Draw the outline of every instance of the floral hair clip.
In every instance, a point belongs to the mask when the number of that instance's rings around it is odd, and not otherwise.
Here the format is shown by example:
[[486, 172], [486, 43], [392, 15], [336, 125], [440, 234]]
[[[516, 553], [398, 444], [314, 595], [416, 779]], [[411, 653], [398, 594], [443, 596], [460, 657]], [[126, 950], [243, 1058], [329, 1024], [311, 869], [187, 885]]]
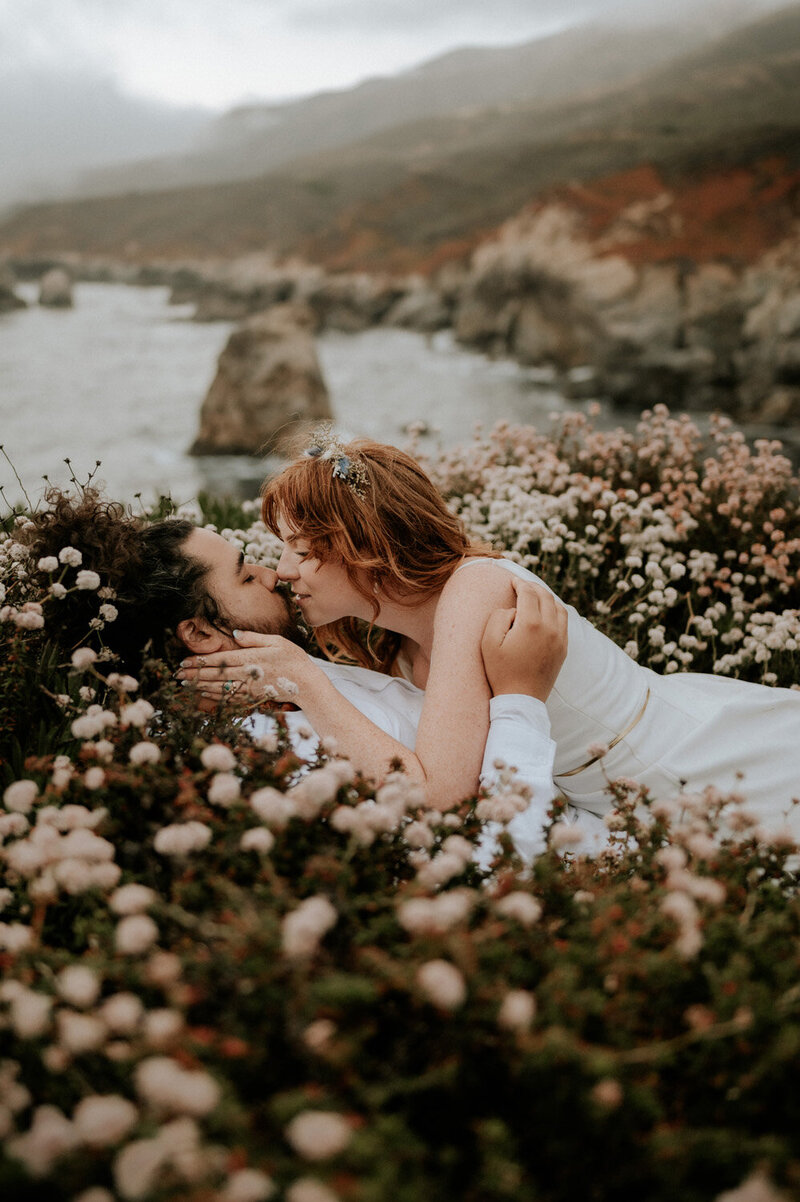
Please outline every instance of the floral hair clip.
[[363, 463], [350, 457], [343, 446], [330, 427], [321, 427], [314, 432], [312, 444], [302, 453], [307, 457], [332, 461], [332, 476], [345, 482], [357, 497], [363, 498], [368, 481], [365, 467]]

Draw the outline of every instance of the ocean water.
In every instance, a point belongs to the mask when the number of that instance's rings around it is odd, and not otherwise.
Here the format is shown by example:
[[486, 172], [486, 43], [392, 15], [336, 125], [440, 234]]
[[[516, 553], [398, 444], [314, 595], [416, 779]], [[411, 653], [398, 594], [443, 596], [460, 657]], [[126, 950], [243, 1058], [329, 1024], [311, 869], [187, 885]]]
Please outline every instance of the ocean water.
[[[192, 306], [169, 306], [167, 288], [78, 283], [71, 311], [39, 308], [36, 285], [20, 285], [19, 293], [32, 303], [28, 309], [0, 316], [0, 440], [33, 502], [42, 491], [44, 474], [57, 485], [69, 481], [71, 469], [82, 482], [100, 460], [98, 474], [113, 497], [130, 502], [139, 493], [146, 504], [167, 492], [178, 502], [190, 501], [200, 489], [241, 497], [256, 496], [261, 480], [278, 462], [240, 457], [190, 457], [186, 452], [196, 432], [201, 403], [215, 373], [216, 361], [232, 327], [229, 323], [198, 324], [191, 321]], [[318, 350], [338, 427], [350, 435], [364, 435], [403, 445], [409, 423], [421, 421], [429, 428], [422, 445], [453, 445], [470, 439], [476, 422], [489, 426], [501, 418], [548, 427], [550, 414], [573, 407], [555, 391], [544, 373], [471, 353], [456, 345], [447, 331], [429, 338], [411, 331], [376, 329], [353, 335], [328, 332], [318, 339]], [[0, 482], [10, 500], [20, 500], [21, 489], [9, 464], [0, 455]]]

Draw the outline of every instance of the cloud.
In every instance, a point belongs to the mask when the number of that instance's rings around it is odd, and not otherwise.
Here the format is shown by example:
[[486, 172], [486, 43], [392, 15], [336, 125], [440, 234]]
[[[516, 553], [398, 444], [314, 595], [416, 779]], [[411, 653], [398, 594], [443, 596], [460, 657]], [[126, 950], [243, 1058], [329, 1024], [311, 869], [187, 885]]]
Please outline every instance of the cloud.
[[480, 27], [488, 38], [492, 38], [492, 32], [510, 25], [534, 29], [557, 22], [561, 24], [580, 22], [587, 12], [605, 10], [597, 0], [571, 7], [566, 11], [562, 0], [495, 0], [489, 5], [483, 0], [437, 0], [436, 4], [428, 0], [302, 0], [286, 8], [291, 23], [308, 28], [343, 28], [380, 31], [415, 30], [448, 27], [452, 34], [465, 27]]
[[[523, 40], [592, 18], [613, 19], [622, 12], [626, 18], [680, 19], [681, 6], [697, 8], [697, 0], [671, 0], [666, 13], [662, 0], [577, 0], [573, 6], [558, 0], [342, 0], [201, 0], [0, 0], [0, 78], [18, 71], [83, 72], [112, 77], [122, 92], [175, 104], [200, 103], [223, 109], [249, 99], [278, 99], [349, 86], [370, 75], [391, 75], [458, 46], [503, 44]], [[711, 15], [719, 8], [777, 6], [782, 0], [702, 0], [702, 9]]]

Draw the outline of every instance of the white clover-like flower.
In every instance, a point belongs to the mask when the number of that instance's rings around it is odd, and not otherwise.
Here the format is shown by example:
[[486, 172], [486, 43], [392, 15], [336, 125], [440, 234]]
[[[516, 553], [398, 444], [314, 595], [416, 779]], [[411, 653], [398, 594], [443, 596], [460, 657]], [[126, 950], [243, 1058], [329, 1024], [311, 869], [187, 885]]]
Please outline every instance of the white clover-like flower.
[[401, 925], [412, 934], [430, 934], [443, 933], [468, 918], [474, 906], [476, 898], [472, 890], [465, 889], [444, 892], [433, 898], [411, 898], [400, 903], [397, 910], [398, 918]]
[[21, 987], [10, 1000], [9, 1017], [12, 1029], [18, 1037], [24, 1039], [37, 1038], [46, 1032], [51, 1023], [52, 999], [48, 996], [25, 987]]
[[423, 887], [432, 889], [444, 884], [464, 872], [465, 864], [462, 856], [454, 852], [447, 852], [443, 851], [427, 862], [418, 871], [417, 880]]
[[57, 1012], [56, 1019], [58, 1034], [58, 1041], [62, 1048], [74, 1057], [95, 1051], [106, 1041], [108, 1031], [104, 1022], [98, 1016], [62, 1009]]
[[139, 684], [135, 677], [115, 672], [111, 672], [107, 678], [107, 683], [110, 687], [115, 689], [120, 692], [129, 693], [134, 692], [138, 689]]
[[327, 1111], [304, 1111], [293, 1118], [285, 1129], [286, 1138], [296, 1152], [308, 1160], [315, 1161], [329, 1159], [341, 1153], [352, 1140], [353, 1128], [346, 1118], [339, 1113]]
[[270, 1177], [259, 1170], [248, 1168], [233, 1171], [219, 1194], [219, 1202], [264, 1202], [274, 1194], [276, 1188]]
[[114, 1161], [113, 1172], [116, 1189], [123, 1199], [134, 1201], [146, 1197], [156, 1185], [161, 1175], [163, 1167], [170, 1159], [170, 1152], [164, 1142], [156, 1138], [135, 1140], [121, 1149]]
[[583, 841], [584, 833], [578, 824], [562, 821], [554, 824], [550, 832], [550, 845], [553, 850], [560, 850], [579, 845]]
[[454, 1010], [460, 1007], [466, 1001], [467, 991], [465, 980], [458, 968], [449, 962], [441, 959], [436, 959], [427, 962], [420, 967], [416, 976], [417, 982], [429, 1001], [441, 1009]]
[[236, 766], [237, 761], [233, 752], [225, 745], [217, 743], [210, 745], [203, 749], [200, 756], [201, 762], [205, 768], [211, 771], [227, 773], [232, 771]]
[[226, 772], [219, 772], [214, 775], [208, 790], [208, 800], [213, 804], [225, 808], [229, 808], [239, 800], [241, 792], [241, 785], [239, 779], [234, 774]]
[[143, 914], [134, 914], [123, 918], [118, 924], [115, 933], [115, 948], [121, 955], [137, 956], [149, 951], [158, 938], [158, 927], [151, 917]]
[[119, 1095], [92, 1095], [82, 1099], [77, 1105], [73, 1113], [73, 1125], [79, 1140], [93, 1147], [104, 1147], [118, 1144], [129, 1132], [138, 1120], [138, 1111], [136, 1106], [127, 1099]]
[[87, 789], [92, 791], [103, 787], [106, 777], [104, 769], [100, 765], [95, 765], [88, 768], [84, 775], [84, 783]]
[[73, 720], [71, 724], [71, 732], [76, 739], [88, 740], [101, 733], [105, 730], [105, 725], [100, 714], [95, 713], [91, 714], [87, 713]]
[[315, 1052], [320, 1052], [325, 1049], [336, 1032], [336, 1026], [331, 1020], [322, 1018], [314, 1021], [303, 1031], [303, 1041], [308, 1048]]
[[71, 662], [74, 668], [81, 670], [91, 666], [97, 659], [97, 653], [91, 648], [85, 646], [75, 650], [72, 654], [71, 658]]
[[296, 813], [308, 822], [317, 817], [321, 807], [335, 798], [341, 786], [340, 776], [332, 764], [309, 771], [298, 784], [294, 785], [288, 792], [288, 796], [295, 808]]
[[75, 568], [79, 567], [82, 562], [82, 555], [80, 551], [75, 548], [70, 546], [66, 546], [59, 550], [58, 559], [61, 564]]
[[286, 915], [282, 922], [282, 944], [284, 952], [291, 959], [307, 957], [314, 953], [323, 937], [338, 921], [337, 911], [327, 898], [320, 894], [306, 899], [292, 912]]
[[214, 1079], [202, 1070], [186, 1070], [169, 1057], [152, 1057], [140, 1062], [133, 1075], [137, 1091], [144, 1102], [158, 1110], [201, 1118], [216, 1108], [220, 1098], [220, 1088]]
[[240, 841], [240, 847], [242, 851], [252, 851], [262, 855], [269, 854], [275, 843], [275, 837], [267, 827], [254, 827], [244, 832]]
[[110, 1030], [119, 1035], [131, 1035], [137, 1030], [141, 1022], [144, 1010], [143, 1004], [138, 996], [130, 992], [121, 992], [111, 996], [104, 1001], [99, 1011], [99, 1015]]
[[171, 824], [159, 830], [154, 838], [154, 848], [160, 855], [183, 856], [203, 850], [211, 840], [212, 834], [211, 827], [194, 819], [184, 823]]
[[76, 586], [79, 590], [86, 591], [94, 591], [99, 589], [101, 582], [100, 577], [96, 571], [83, 569], [77, 572], [76, 582]]
[[276, 685], [279, 692], [284, 698], [294, 698], [299, 696], [299, 687], [295, 682], [285, 677], [281, 676], [276, 679]]
[[252, 793], [249, 799], [249, 804], [257, 816], [262, 822], [273, 830], [281, 831], [297, 813], [297, 809], [293, 800], [284, 794], [270, 786], [266, 786]]
[[298, 1179], [289, 1186], [285, 1193], [286, 1202], [340, 1202], [340, 1197], [316, 1177], [303, 1177]]
[[145, 966], [145, 977], [149, 982], [162, 988], [167, 989], [179, 981], [182, 974], [182, 966], [180, 958], [174, 953], [161, 950], [157, 950], [152, 953]]
[[496, 910], [505, 917], [512, 918], [525, 927], [532, 927], [542, 916], [542, 905], [538, 900], [529, 894], [521, 891], [512, 891], [496, 902]]
[[97, 974], [91, 969], [84, 965], [74, 964], [63, 969], [57, 976], [56, 985], [60, 996], [71, 1005], [81, 1009], [85, 1009], [93, 1005], [99, 995], [101, 984]]
[[50, 1105], [42, 1105], [34, 1111], [32, 1123], [28, 1131], [9, 1140], [6, 1145], [7, 1152], [14, 1158], [22, 1161], [30, 1175], [35, 1178], [42, 1178], [47, 1176], [56, 1162], [74, 1148], [77, 1142], [77, 1136], [73, 1125], [59, 1109]]
[[153, 889], [138, 883], [134, 882], [122, 886], [113, 893], [109, 900], [110, 907], [116, 914], [124, 916], [141, 913], [151, 907], [157, 900], [157, 895]]
[[44, 619], [42, 614], [30, 609], [25, 609], [15, 615], [13, 620], [17, 628], [27, 630], [35, 630], [43, 628], [44, 624]]
[[17, 954], [30, 948], [34, 941], [33, 929], [22, 923], [8, 923], [0, 922], [0, 948], [12, 954]]
[[145, 740], [137, 743], [130, 749], [129, 756], [129, 762], [136, 766], [142, 766], [148, 764], [154, 764], [160, 761], [161, 755], [160, 749], [155, 743]]
[[606, 1110], [616, 1109], [622, 1102], [624, 1095], [620, 1082], [614, 1078], [603, 1078], [595, 1084], [591, 1092], [592, 1099], [602, 1108]]
[[536, 1001], [534, 995], [528, 991], [520, 989], [514, 989], [507, 992], [498, 1013], [498, 1025], [506, 1030], [519, 1031], [524, 1031], [530, 1028], [536, 1013]]
[[46, 556], [40, 558], [37, 562], [37, 567], [39, 571], [50, 574], [57, 571], [59, 567], [58, 559], [54, 556]]
[[140, 728], [144, 727], [154, 715], [154, 709], [152, 705], [141, 697], [138, 701], [132, 702], [120, 708], [119, 722], [123, 726], [132, 726]]
[[176, 1041], [184, 1029], [184, 1020], [180, 1012], [167, 1008], [160, 1008], [146, 1012], [144, 1016], [142, 1030], [145, 1041], [150, 1047], [161, 1050], [166, 1049]]
[[3, 797], [3, 804], [8, 811], [23, 814], [29, 813], [38, 794], [38, 786], [35, 781], [26, 779], [15, 781], [4, 790]]

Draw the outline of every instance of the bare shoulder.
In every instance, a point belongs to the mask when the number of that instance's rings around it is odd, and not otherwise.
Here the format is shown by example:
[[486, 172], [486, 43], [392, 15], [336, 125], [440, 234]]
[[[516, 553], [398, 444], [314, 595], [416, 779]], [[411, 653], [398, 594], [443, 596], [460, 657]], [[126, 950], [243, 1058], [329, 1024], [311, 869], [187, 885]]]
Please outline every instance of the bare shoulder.
[[453, 573], [444, 587], [437, 610], [436, 619], [437, 623], [465, 610], [485, 612], [500, 606], [514, 605], [514, 593], [510, 573], [495, 560], [486, 559], [471, 563], [466, 567]]

